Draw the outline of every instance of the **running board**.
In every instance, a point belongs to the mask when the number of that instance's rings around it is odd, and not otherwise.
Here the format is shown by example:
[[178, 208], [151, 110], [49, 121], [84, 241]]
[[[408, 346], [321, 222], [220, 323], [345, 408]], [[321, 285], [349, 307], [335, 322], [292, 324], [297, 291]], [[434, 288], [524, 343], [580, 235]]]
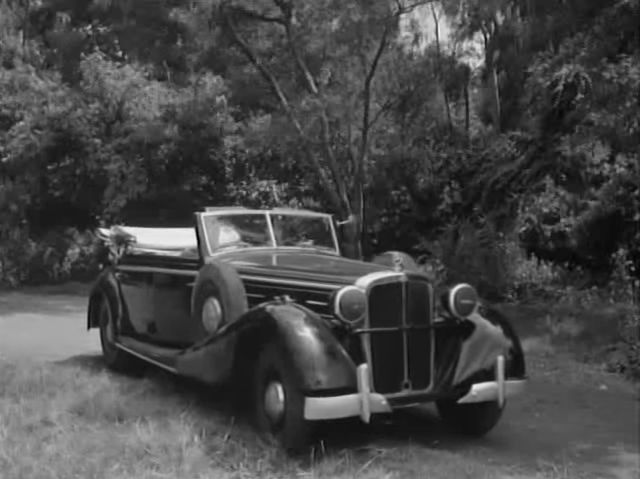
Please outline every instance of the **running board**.
[[115, 345], [120, 349], [140, 359], [175, 374], [177, 373], [176, 363], [178, 356], [185, 350], [179, 349], [162, 347], [153, 345], [127, 337], [120, 337]]

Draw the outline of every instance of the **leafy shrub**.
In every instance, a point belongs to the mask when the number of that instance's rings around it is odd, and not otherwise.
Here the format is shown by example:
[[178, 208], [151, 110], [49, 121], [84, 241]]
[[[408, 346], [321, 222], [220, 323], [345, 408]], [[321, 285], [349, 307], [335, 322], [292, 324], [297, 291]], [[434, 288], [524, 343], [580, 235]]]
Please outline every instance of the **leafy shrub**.
[[608, 371], [625, 374], [636, 379], [640, 378], [640, 309], [638, 301], [638, 281], [632, 278], [633, 271], [629, 267], [628, 253], [621, 249], [613, 256], [614, 271], [607, 287], [578, 288], [558, 285], [552, 302], [548, 302], [547, 326], [552, 337], [561, 343], [568, 343], [583, 354], [585, 359], [603, 364]]
[[89, 232], [81, 232], [73, 228], [50, 231], [36, 241], [28, 236], [25, 230], [15, 230], [10, 238], [0, 246], [0, 285], [15, 287], [22, 283], [34, 284], [62, 282], [70, 280], [79, 280], [84, 281], [95, 277], [98, 267], [95, 254], [96, 240], [93, 234]]
[[430, 243], [428, 247], [443, 266], [446, 272], [444, 283], [467, 282], [473, 284], [482, 296], [491, 300], [498, 300], [507, 298], [510, 291], [510, 268], [505, 253], [504, 238], [487, 222], [476, 222], [466, 221], [458, 226], [448, 228], [438, 241]]

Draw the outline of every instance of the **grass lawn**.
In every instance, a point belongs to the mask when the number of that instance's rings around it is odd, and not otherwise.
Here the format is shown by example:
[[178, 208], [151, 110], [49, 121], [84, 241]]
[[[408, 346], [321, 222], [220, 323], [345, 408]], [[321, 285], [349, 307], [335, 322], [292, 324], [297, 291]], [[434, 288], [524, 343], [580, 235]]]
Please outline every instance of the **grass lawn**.
[[473, 458], [467, 459], [449, 452], [408, 444], [403, 447], [367, 447], [361, 443], [329, 452], [318, 449], [314, 456], [292, 459], [258, 439], [245, 420], [235, 420], [228, 404], [211, 392], [155, 372], [146, 378], [127, 378], [103, 371], [98, 359], [86, 358], [87, 365], [67, 364], [20, 364], [0, 363], [0, 475], [4, 478], [221, 478], [291, 478], [308, 477], [365, 478], [418, 477], [441, 478], [504, 478], [503, 470]]
[[307, 457], [292, 459], [260, 440], [244, 419], [237, 419], [222, 395], [154, 371], [143, 378], [122, 377], [104, 370], [98, 357], [76, 357], [61, 363], [20, 363], [0, 362], [0, 475], [3, 479], [24, 478], [261, 478], [333, 477], [338, 478], [488, 478], [495, 479], [584, 477], [572, 474], [570, 464], [564, 461], [538, 462], [534, 470], [493, 458], [486, 446], [461, 452], [455, 448], [438, 446], [437, 431], [428, 444], [423, 441], [413, 442], [410, 434], [398, 440], [386, 435], [384, 425], [367, 429], [352, 423], [338, 425], [328, 435], [327, 448], [319, 447]]
[[[380, 423], [365, 427], [356, 421], [329, 425], [320, 437], [324, 440], [306, 457], [293, 459], [259, 439], [243, 415], [237, 416], [222, 392], [207, 390], [151, 368], [144, 378], [132, 378], [105, 371], [100, 357], [87, 353], [75, 343], [83, 336], [85, 296], [53, 288], [0, 295], [0, 309], [13, 318], [0, 321], [0, 343], [8, 351], [14, 342], [22, 353], [0, 361], [0, 479], [177, 478], [331, 478], [510, 479], [638, 479], [640, 470], [637, 453], [638, 399], [636, 386], [606, 372], [598, 365], [581, 363], [560, 348], [554, 338], [574, 338], [594, 349], [591, 337], [600, 337], [611, 329], [608, 315], [594, 313], [587, 332], [576, 330], [570, 316], [560, 322], [562, 329], [551, 334], [545, 321], [532, 321], [542, 314], [538, 309], [526, 310], [520, 306], [508, 312], [524, 337], [531, 383], [525, 396], [512, 400], [499, 426], [483, 440], [470, 440], [451, 435], [431, 414], [400, 415], [393, 424]], [[50, 342], [74, 357], [59, 362], [28, 361], [24, 358]]]

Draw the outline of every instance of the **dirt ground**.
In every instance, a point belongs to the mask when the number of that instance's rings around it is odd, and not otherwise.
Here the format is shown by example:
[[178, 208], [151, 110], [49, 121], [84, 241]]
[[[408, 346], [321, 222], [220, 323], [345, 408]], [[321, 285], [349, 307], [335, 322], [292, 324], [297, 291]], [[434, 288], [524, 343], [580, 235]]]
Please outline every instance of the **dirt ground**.
[[[597, 478], [640, 479], [639, 440], [639, 397], [637, 388], [620, 378], [577, 363], [570, 356], [553, 350], [544, 338], [536, 336], [536, 329], [516, 322], [516, 327], [525, 338], [531, 380], [526, 395], [512, 400], [499, 426], [484, 439], [476, 442], [463, 442], [449, 435], [431, 418], [428, 409], [424, 413], [424, 420], [416, 420], [416, 416], [402, 416], [392, 425], [382, 425], [372, 428], [369, 440], [384, 442], [410, 439], [464, 455], [476, 455], [509, 469], [515, 467], [531, 471], [531, 475], [515, 477], [542, 477], [565, 478], [591, 476]], [[63, 361], [73, 357], [90, 359], [99, 354], [99, 342], [96, 332], [86, 330], [87, 285], [69, 285], [61, 287], [24, 289], [18, 292], [0, 292], [0, 360]]]

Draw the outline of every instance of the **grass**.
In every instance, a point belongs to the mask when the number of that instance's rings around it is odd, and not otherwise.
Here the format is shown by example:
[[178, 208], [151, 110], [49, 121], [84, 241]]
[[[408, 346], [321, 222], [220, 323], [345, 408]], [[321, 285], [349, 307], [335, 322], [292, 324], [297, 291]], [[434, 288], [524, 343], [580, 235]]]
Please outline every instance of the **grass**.
[[[114, 375], [102, 369], [98, 359], [87, 358], [83, 364], [13, 364], [0, 361], [0, 476], [7, 479], [20, 478], [182, 478], [314, 478], [318, 477], [351, 478], [519, 478], [518, 470], [494, 464], [482, 454], [463, 455], [406, 440], [404, 444], [386, 445], [382, 440], [373, 445], [361, 437], [350, 443], [348, 438], [330, 450], [319, 448], [309, 457], [293, 459], [261, 441], [244, 420], [236, 420], [228, 404], [214, 394], [157, 373], [145, 378], [131, 378]], [[545, 474], [537, 477], [563, 477]]]
[[[618, 430], [591, 414], [615, 408], [619, 401], [613, 395], [626, 394], [629, 387], [618, 375], [606, 374], [601, 366], [579, 362], [563, 347], [574, 352], [577, 345], [592, 348], [609, 334], [616, 312], [582, 315], [584, 328], [575, 328], [575, 315], [556, 304], [551, 307], [504, 305], [503, 309], [516, 321], [518, 331], [525, 337], [529, 373], [538, 382], [536, 396], [518, 399], [501, 430], [486, 440], [468, 443], [447, 436], [434, 421], [421, 422], [411, 418], [395, 430], [379, 424], [364, 429], [356, 423], [336, 424], [319, 447], [306, 457], [293, 459], [259, 439], [243, 416], [237, 417], [222, 393], [206, 390], [154, 370], [144, 378], [130, 378], [105, 371], [99, 358], [84, 356], [58, 363], [14, 363], [0, 361], [0, 479], [101, 478], [235, 478], [285, 479], [302, 478], [394, 478], [553, 479], [603, 477], [599, 471], [582, 475], [586, 468], [575, 464], [578, 459], [539, 451], [536, 441], [510, 446], [509, 440], [526, 441], [530, 425], [535, 424], [532, 435], [556, 434], [574, 440], [591, 441], [593, 429], [585, 426], [587, 419], [605, 424], [595, 429], [604, 444], [615, 444]], [[582, 401], [601, 401], [591, 410], [574, 409], [573, 386]], [[550, 437], [543, 440], [559, 450], [563, 448], [560, 439]], [[568, 418], [566, 427], [575, 429], [564, 434], [564, 414]]]
[[501, 305], [501, 309], [514, 321], [521, 336], [532, 337], [537, 341], [545, 341], [551, 350], [568, 353], [587, 364], [600, 366], [610, 372], [621, 372], [631, 379], [640, 380], [640, 319], [637, 306], [629, 303], [615, 303], [589, 298], [587, 302], [563, 301], [549, 303], [540, 301], [524, 305], [520, 304]]

